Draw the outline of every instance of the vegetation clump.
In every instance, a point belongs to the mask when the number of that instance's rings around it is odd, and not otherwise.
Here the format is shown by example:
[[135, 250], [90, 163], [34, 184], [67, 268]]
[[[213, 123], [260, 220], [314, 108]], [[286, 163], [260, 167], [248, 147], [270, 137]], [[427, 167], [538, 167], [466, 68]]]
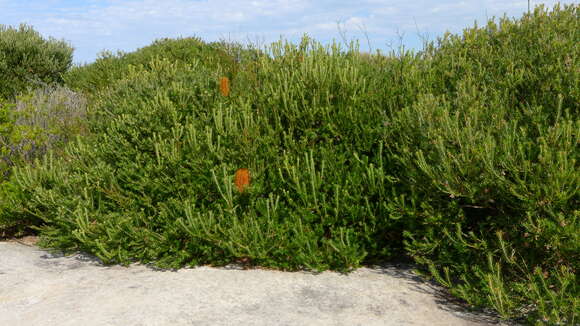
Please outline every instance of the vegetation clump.
[[56, 150], [73, 137], [77, 135], [84, 124], [83, 114], [86, 108], [86, 102], [82, 96], [73, 92], [65, 86], [63, 76], [71, 67], [73, 48], [64, 41], [60, 41], [53, 38], [45, 39], [30, 26], [22, 24], [17, 28], [0, 25], [0, 87], [0, 181], [4, 181], [10, 174], [12, 167], [25, 164], [30, 165], [50, 149]]
[[36, 88], [41, 84], [62, 83], [62, 74], [71, 68], [73, 48], [64, 41], [60, 41], [53, 38], [45, 39], [30, 26], [22, 24], [17, 28], [0, 25], [0, 77], [0, 99], [13, 100], [19, 94], [26, 91], [31, 87]]
[[260, 51], [254, 50], [244, 50], [241, 46], [222, 42], [207, 43], [196, 37], [185, 37], [187, 38], [169, 39], [165, 38], [156, 40], [150, 45], [129, 53], [120, 51], [115, 54], [109, 51], [102, 51], [95, 62], [87, 65], [76, 66], [69, 70], [64, 76], [68, 86], [77, 91], [91, 94], [106, 88], [118, 80], [123, 78], [131, 66], [142, 66], [146, 69], [150, 68], [149, 64], [154, 60], [159, 58], [182, 64], [191, 64], [198, 63], [212, 70], [220, 69], [226, 72], [226, 77], [232, 78], [239, 68], [242, 58], [254, 57]]
[[14, 168], [8, 180], [0, 185], [0, 229], [32, 230], [41, 235], [40, 246], [92, 253], [107, 263], [151, 262], [159, 267], [174, 268], [204, 264], [221, 265], [235, 262], [287, 270], [344, 271], [385, 260], [413, 259], [425, 274], [432, 277], [474, 308], [491, 307], [504, 318], [532, 324], [577, 324], [580, 294], [576, 275], [580, 259], [579, 190], [580, 98], [578, 59], [580, 51], [579, 5], [557, 6], [550, 12], [540, 6], [518, 20], [489, 21], [485, 27], [466, 29], [461, 36], [447, 34], [418, 53], [401, 50], [382, 59], [358, 55], [356, 44], [344, 51], [336, 44], [326, 47], [305, 36], [299, 45], [279, 41], [261, 51], [220, 43], [206, 44], [197, 39], [164, 40], [131, 54], [105, 55], [90, 65], [73, 68], [64, 78], [68, 86], [89, 99], [76, 140], [67, 142], [60, 151], [50, 150], [39, 161]]

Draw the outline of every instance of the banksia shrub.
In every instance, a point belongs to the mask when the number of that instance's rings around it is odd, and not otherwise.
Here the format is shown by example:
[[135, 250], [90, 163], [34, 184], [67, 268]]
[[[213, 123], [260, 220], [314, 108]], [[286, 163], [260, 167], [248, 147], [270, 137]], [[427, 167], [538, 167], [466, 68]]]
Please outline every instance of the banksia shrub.
[[[579, 6], [556, 7], [549, 13], [540, 6], [517, 22], [503, 17], [498, 25], [490, 21], [484, 28], [465, 29], [463, 37], [446, 35], [437, 48], [428, 48], [428, 65], [405, 77], [411, 80], [406, 85], [422, 80], [424, 89], [411, 105], [393, 109], [389, 128], [385, 132], [389, 152], [404, 184], [422, 195], [421, 228], [408, 232], [408, 250], [417, 261], [430, 267], [430, 271], [442, 283], [452, 287], [452, 292], [474, 305], [491, 305], [506, 318], [520, 316], [519, 308], [538, 300], [528, 288], [550, 286], [558, 291], [559, 300], [550, 299], [537, 306], [536, 317], [573, 325], [572, 319], [578, 308], [578, 288], [566, 284], [575, 284], [573, 273], [580, 270], [579, 169], [579, 116], [580, 108], [579, 69], [569, 62], [580, 56], [578, 18]], [[544, 271], [553, 270], [542, 284], [534, 275], [536, 267]], [[452, 280], [462, 280], [460, 286]]]
[[[23, 206], [31, 219], [40, 216], [50, 222], [38, 226], [50, 245], [64, 249], [78, 246], [107, 262], [126, 263], [134, 259], [157, 262], [158, 266], [175, 267], [208, 263], [220, 264], [248, 256], [256, 264], [295, 270], [300, 268], [345, 270], [357, 266], [368, 253], [389, 253], [382, 245], [374, 245], [374, 238], [392, 225], [384, 217], [383, 207], [369, 203], [368, 198], [381, 201], [385, 181], [382, 164], [362, 156], [356, 161], [351, 154], [351, 139], [323, 150], [309, 144], [319, 141], [316, 133], [292, 122], [304, 138], [298, 134], [281, 137], [286, 128], [275, 115], [282, 112], [284, 120], [301, 113], [301, 108], [280, 108], [277, 101], [267, 105], [269, 117], [253, 109], [253, 93], [242, 93], [247, 97], [233, 106], [223, 105], [216, 88], [221, 75], [202, 66], [200, 62], [185, 66], [168, 60], [155, 60], [148, 66], [129, 67], [127, 75], [93, 97], [88, 123], [91, 137], [84, 137], [66, 147], [67, 157], [58, 161], [48, 157], [32, 169], [16, 169], [13, 178], [26, 191], [13, 196], [8, 209]], [[331, 116], [333, 126], [347, 116], [352, 117], [343, 128], [351, 130], [355, 121], [367, 120], [361, 106], [345, 105], [335, 109], [342, 112]], [[327, 78], [337, 80], [350, 68], [328, 59], [319, 63], [334, 68]], [[255, 166], [257, 172], [240, 170], [237, 186], [227, 171], [241, 164]], [[327, 125], [321, 140], [340, 132], [331, 125]], [[323, 118], [331, 108], [326, 106], [313, 119]], [[305, 87], [293, 86], [293, 94], [298, 98]], [[12, 224], [14, 211], [4, 215], [8, 225]], [[247, 190], [255, 175], [264, 175]], [[345, 78], [339, 85], [349, 89], [351, 85]], [[369, 173], [369, 180], [355, 177], [361, 173]], [[305, 158], [304, 146], [312, 147]], [[245, 196], [233, 196], [237, 191], [243, 191]], [[360, 224], [362, 218], [373, 225]]]
[[224, 96], [229, 96], [230, 92], [229, 80], [228, 77], [222, 77], [220, 80], [220, 93]]
[[246, 187], [250, 186], [250, 174], [249, 170], [244, 168], [241, 168], [236, 171], [235, 176], [235, 180], [234, 182], [237, 188], [240, 193], [243, 193]]
[[[286, 269], [347, 270], [362, 264], [412, 257], [452, 293], [474, 306], [492, 307], [505, 318], [516, 317], [558, 325], [577, 325], [580, 218], [578, 188], [579, 100], [578, 77], [578, 6], [548, 14], [538, 10], [518, 22], [488, 23], [485, 29], [466, 30], [463, 37], [447, 37], [418, 56], [404, 51], [398, 58], [370, 60], [342, 53], [336, 43], [329, 50], [305, 37], [299, 47], [278, 41], [265, 56], [256, 56], [235, 74], [221, 65], [215, 70], [206, 64], [212, 60], [193, 60], [188, 64], [162, 59], [129, 66], [94, 96], [89, 124], [92, 135], [69, 144], [65, 159], [58, 161], [49, 155], [33, 168], [16, 168], [10, 181], [0, 185], [0, 225], [18, 225], [17, 221], [34, 222], [49, 247], [74, 250], [81, 248], [108, 263], [154, 262], [159, 268], [205, 264], [222, 265], [240, 259], [260, 266]], [[236, 97], [224, 104], [220, 80], [225, 75], [236, 85]], [[237, 169], [232, 186], [232, 171], [243, 165], [252, 166], [252, 189], [249, 169]], [[297, 69], [296, 55], [304, 55], [304, 63]]]

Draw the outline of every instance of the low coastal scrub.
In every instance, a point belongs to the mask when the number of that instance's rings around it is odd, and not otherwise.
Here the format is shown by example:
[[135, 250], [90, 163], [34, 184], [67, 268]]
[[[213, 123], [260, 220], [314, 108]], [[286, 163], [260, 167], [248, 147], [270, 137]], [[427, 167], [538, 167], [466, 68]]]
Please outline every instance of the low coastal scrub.
[[30, 26], [23, 24], [16, 28], [0, 24], [0, 77], [0, 99], [7, 99], [14, 100], [15, 96], [31, 88], [36, 88], [39, 84], [48, 83], [62, 83], [62, 76], [72, 65], [73, 48], [65, 42], [51, 38], [45, 39]]
[[503, 318], [533, 324], [572, 325], [578, 323], [580, 305], [577, 275], [580, 260], [579, 159], [580, 48], [579, 5], [556, 6], [550, 12], [541, 6], [518, 20], [504, 18], [465, 30], [462, 35], [447, 34], [418, 53], [406, 51], [369, 57], [360, 54], [354, 43], [346, 51], [336, 44], [326, 47], [305, 36], [298, 45], [279, 41], [260, 51], [222, 43], [206, 44], [199, 39], [163, 40], [130, 54], [104, 55], [90, 65], [72, 68], [64, 77], [65, 86], [88, 99], [86, 109], [59, 150], [49, 150], [32, 164], [18, 164], [0, 186], [0, 232], [18, 235], [33, 232], [41, 236], [40, 246], [72, 252], [79, 250], [96, 255], [106, 263], [128, 264], [138, 261], [170, 269], [205, 264], [219, 266], [235, 262], [284, 270], [345, 271], [379, 262], [414, 260], [426, 276], [432, 277], [474, 308], [491, 308]]

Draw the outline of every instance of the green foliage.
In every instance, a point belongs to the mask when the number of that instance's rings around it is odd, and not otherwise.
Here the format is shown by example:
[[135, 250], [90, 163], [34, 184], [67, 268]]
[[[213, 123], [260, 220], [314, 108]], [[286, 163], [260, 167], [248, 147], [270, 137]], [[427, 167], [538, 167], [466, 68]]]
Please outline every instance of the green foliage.
[[[161, 40], [132, 54], [104, 55], [92, 65], [75, 68], [65, 77], [70, 86], [91, 96], [85, 124], [90, 137], [79, 137], [58, 152], [50, 151], [33, 165], [16, 167], [10, 180], [0, 185], [0, 228], [33, 229], [42, 234], [41, 246], [93, 253], [108, 263], [152, 262], [162, 268], [204, 264], [223, 265], [235, 261], [287, 270], [308, 269], [346, 271], [373, 262], [411, 257], [431, 276], [474, 307], [492, 307], [504, 318], [535, 324], [577, 324], [580, 294], [576, 277], [580, 251], [578, 147], [580, 143], [578, 45], [578, 6], [555, 7], [551, 13], [539, 7], [519, 20], [500, 19], [499, 26], [490, 20], [485, 28], [467, 29], [461, 37], [448, 34], [418, 54], [402, 51], [396, 56], [361, 56], [353, 43], [346, 52], [335, 44], [326, 48], [305, 36], [298, 46], [280, 41], [261, 52], [225, 43], [202, 44], [198, 39]], [[237, 193], [232, 179], [237, 168], [249, 168], [252, 180], [247, 192]], [[231, 80], [231, 95], [221, 96], [218, 81], [225, 75]], [[1, 115], [4, 135], [15, 125], [8, 114]]]
[[[275, 121], [276, 113], [268, 114], [255, 112], [245, 97], [229, 103], [218, 94], [215, 81], [220, 75], [204, 68], [198, 63], [184, 66], [164, 60], [151, 61], [148, 67], [131, 67], [125, 77], [95, 99], [95, 108], [88, 127], [96, 138], [81, 140], [67, 147], [65, 156], [71, 163], [66, 165], [47, 156], [39, 169], [18, 169], [14, 177], [24, 189], [34, 189], [34, 198], [28, 198], [27, 210], [49, 223], [41, 228], [47, 244], [67, 249], [79, 247], [95, 254], [107, 262], [127, 263], [134, 259], [157, 262], [161, 266], [177, 267], [186, 264], [228, 262], [238, 259], [250, 259], [253, 264], [289, 269], [308, 268], [322, 270], [329, 268], [343, 270], [358, 266], [367, 255], [384, 257], [397, 247], [397, 237], [387, 216], [388, 207], [380, 204], [386, 196], [390, 181], [385, 174], [380, 155], [374, 163], [366, 156], [355, 153], [352, 140], [329, 146], [335, 134], [323, 135], [317, 140], [311, 125], [291, 124], [298, 132], [281, 137], [287, 127]], [[352, 115], [351, 123], [335, 127], [337, 134], [345, 134], [367, 116], [362, 106], [354, 102], [335, 108], [336, 115], [326, 121], [336, 126], [343, 116]], [[231, 178], [235, 169], [246, 165], [253, 174], [253, 190], [246, 194], [234, 194]], [[329, 78], [337, 78], [353, 68], [337, 63]], [[321, 141], [321, 146], [304, 155], [304, 149], [312, 141]], [[344, 78], [339, 84], [345, 97], [352, 85]], [[297, 116], [303, 108], [287, 108], [288, 117]], [[385, 235], [388, 231], [393, 239], [394, 246], [389, 247]], [[332, 60], [330, 56], [319, 51], [320, 60]], [[328, 107], [320, 107], [318, 111], [328, 117]], [[296, 94], [302, 88], [288, 90]]]
[[[392, 112], [391, 127], [385, 136], [389, 141], [388, 150], [396, 160], [400, 177], [413, 186], [428, 199], [425, 212], [432, 214], [422, 222], [424, 228], [408, 232], [409, 240], [407, 248], [417, 261], [431, 266], [431, 272], [445, 271], [450, 279], [461, 281], [452, 285], [452, 292], [475, 305], [493, 305], [505, 318], [518, 316], [520, 307], [537, 299], [537, 292], [531, 292], [528, 286], [540, 286], [532, 272], [537, 268], [547, 273], [547, 282], [560, 291], [557, 270], [578, 271], [580, 251], [578, 211], [579, 203], [578, 145], [580, 141], [578, 112], [579, 96], [577, 60], [579, 52], [578, 6], [560, 10], [557, 6], [550, 15], [539, 8], [516, 23], [502, 18], [499, 27], [490, 21], [486, 28], [465, 30], [463, 38], [446, 35], [437, 50], [432, 47], [426, 51], [424, 78], [430, 81], [412, 104]], [[553, 300], [543, 303], [549, 313], [537, 311], [537, 317], [551, 321], [571, 320], [577, 312], [578, 287], [568, 287], [563, 301]], [[502, 241], [500, 234], [514, 256], [513, 261], [502, 257]], [[563, 275], [567, 282], [574, 282], [569, 273]]]
[[59, 41], [52, 38], [46, 40], [30, 26], [23, 24], [16, 28], [0, 25], [0, 77], [0, 97], [12, 101], [19, 93], [27, 91], [30, 86], [36, 88], [34, 84], [39, 82], [44, 83], [62, 83], [62, 74], [71, 68], [73, 48], [63, 41]]
[[214, 43], [206, 44], [201, 39], [194, 37], [175, 39], [159, 39], [152, 44], [130, 53], [119, 52], [115, 54], [108, 51], [102, 52], [94, 63], [89, 65], [73, 67], [64, 77], [68, 86], [75, 90], [91, 94], [108, 87], [118, 80], [123, 79], [128, 71], [129, 67], [142, 65], [146, 68], [152, 60], [159, 58], [187, 65], [198, 61], [203, 66], [213, 70], [221, 69], [228, 77], [232, 78], [236, 71], [239, 57], [244, 53], [239, 46], [223, 43]]

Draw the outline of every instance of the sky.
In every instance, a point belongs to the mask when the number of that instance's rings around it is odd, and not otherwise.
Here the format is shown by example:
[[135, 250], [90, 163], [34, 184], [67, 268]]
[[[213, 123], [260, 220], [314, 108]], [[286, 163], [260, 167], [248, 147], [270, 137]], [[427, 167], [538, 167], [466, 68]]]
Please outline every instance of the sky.
[[[31, 26], [46, 38], [51, 37], [68, 42], [74, 49], [74, 62], [79, 65], [93, 62], [102, 50], [130, 52], [150, 44], [156, 39], [196, 36], [208, 42], [224, 40], [263, 46], [282, 39], [297, 43], [305, 33], [326, 46], [334, 41], [346, 48], [345, 41], [359, 40], [361, 51], [389, 53], [402, 45], [407, 49], [419, 51], [423, 48], [423, 40], [435, 41], [447, 31], [460, 35], [464, 29], [473, 27], [475, 22], [481, 27], [494, 17], [497, 23], [504, 14], [510, 19], [519, 19], [528, 9], [528, 0], [491, 0], [469, 1], [445, 0], [297, 0], [125, 0], [0, 0], [0, 24], [15, 27], [23, 23]], [[576, 1], [543, 1], [530, 0], [530, 9], [543, 3], [549, 10], [558, 2], [562, 5], [576, 3]]]

